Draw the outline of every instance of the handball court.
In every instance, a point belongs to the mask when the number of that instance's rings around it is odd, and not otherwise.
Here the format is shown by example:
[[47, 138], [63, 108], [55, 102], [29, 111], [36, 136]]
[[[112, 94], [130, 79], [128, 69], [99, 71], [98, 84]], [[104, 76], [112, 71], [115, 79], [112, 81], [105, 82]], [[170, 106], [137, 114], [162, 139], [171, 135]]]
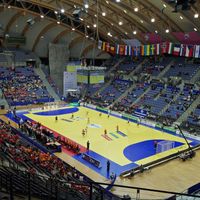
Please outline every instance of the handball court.
[[[56, 136], [64, 137], [76, 142], [80, 146], [81, 152], [89, 155], [97, 160], [101, 163], [99, 168], [82, 159], [82, 154], [74, 154], [63, 149], [62, 153], [56, 153], [56, 155], [76, 168], [84, 174], [96, 181], [109, 183], [109, 175], [112, 171], [118, 176], [125, 171], [167, 156], [176, 152], [187, 148], [185, 141], [180, 135], [172, 134], [156, 130], [146, 126], [127, 121], [117, 117], [109, 115], [84, 107], [63, 107], [51, 110], [31, 110], [17, 112], [17, 115], [22, 118], [39, 122], [44, 126], [52, 130]], [[182, 192], [182, 188], [186, 188], [200, 181], [200, 177], [194, 175], [185, 171], [190, 164], [194, 162], [193, 160], [183, 163], [179, 160], [174, 160], [150, 170], [142, 174], [139, 174], [130, 179], [125, 179], [118, 177], [115, 183], [118, 184], [149, 188]], [[154, 147], [154, 141], [174, 141], [174, 148], [164, 152], [156, 154], [156, 150]], [[117, 188], [113, 188], [113, 192], [117, 194], [129, 193], [133, 194], [136, 191], [128, 191], [127, 189]], [[197, 146], [200, 142], [189, 137], [188, 140], [191, 146]], [[182, 185], [173, 186], [173, 181], [176, 182], [177, 178], [183, 181]], [[107, 172], [106, 167], [107, 160], [110, 160], [110, 173]], [[1, 117], [5, 120], [11, 119], [14, 120], [11, 115], [5, 114], [7, 115]], [[200, 167], [200, 161], [196, 162], [190, 168]], [[185, 174], [179, 177], [178, 175], [183, 170]], [[149, 196], [148, 192], [143, 193], [144, 197]], [[89, 140], [89, 152], [86, 147]], [[195, 159], [200, 156], [198, 151]], [[160, 178], [157, 172], [158, 169], [160, 172]], [[186, 178], [191, 175], [194, 178]], [[16, 125], [13, 121], [11, 125]], [[85, 135], [82, 133], [84, 128]], [[169, 184], [165, 184], [167, 180]], [[57, 115], [58, 120], [55, 120]], [[169, 177], [174, 176], [174, 178]]]

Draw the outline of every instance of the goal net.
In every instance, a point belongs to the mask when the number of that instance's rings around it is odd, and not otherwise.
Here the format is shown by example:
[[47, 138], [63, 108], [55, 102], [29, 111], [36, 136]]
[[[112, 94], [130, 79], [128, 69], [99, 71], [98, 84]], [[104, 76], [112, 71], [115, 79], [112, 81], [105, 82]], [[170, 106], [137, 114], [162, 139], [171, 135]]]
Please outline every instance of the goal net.
[[156, 149], [156, 153], [160, 153], [171, 149], [174, 148], [175, 144], [175, 142], [173, 141], [160, 141], [162, 142], [158, 142], [157, 145]]

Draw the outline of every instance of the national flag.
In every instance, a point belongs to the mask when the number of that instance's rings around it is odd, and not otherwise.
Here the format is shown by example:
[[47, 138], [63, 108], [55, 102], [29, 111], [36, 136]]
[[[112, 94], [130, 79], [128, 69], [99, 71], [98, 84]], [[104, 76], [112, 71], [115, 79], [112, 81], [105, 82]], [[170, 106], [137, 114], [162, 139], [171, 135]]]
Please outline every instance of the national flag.
[[101, 51], [102, 47], [102, 43], [103, 43], [100, 39], [98, 42], [98, 49], [100, 49]]
[[150, 54], [150, 45], [145, 45], [144, 49], [145, 55], [145, 56], [149, 56]]
[[180, 51], [180, 56], [185, 56], [186, 46], [185, 44], [181, 44]]
[[154, 55], [155, 49], [154, 44], [150, 45], [150, 55]]
[[180, 44], [175, 44], [173, 50], [173, 55], [175, 56], [179, 56], [180, 54], [180, 48], [181, 48]]
[[145, 55], [144, 52], [144, 45], [141, 45], [140, 49], [140, 53], [143, 57]]
[[173, 50], [174, 44], [170, 42], [168, 43], [167, 44], [167, 52], [168, 54], [172, 54], [173, 52]]
[[125, 45], [119, 45], [119, 54], [121, 55], [125, 55]]
[[110, 51], [110, 45], [107, 41], [105, 45], [105, 51], [108, 52]]
[[135, 57], [139, 56], [140, 52], [140, 47], [139, 46], [135, 46], [134, 48], [133, 46], [133, 54]]
[[124, 50], [124, 55], [128, 55], [128, 47], [129, 46], [125, 45]]
[[133, 53], [133, 49], [131, 45], [128, 45], [128, 54], [130, 57]]
[[167, 53], [167, 42], [163, 42], [161, 46], [161, 53], [163, 54]]
[[194, 48], [194, 53], [193, 57], [198, 58], [200, 58], [200, 45], [195, 45]]
[[154, 45], [155, 47], [154, 46], [155, 49], [154, 54], [156, 55], [160, 55], [160, 44], [159, 43]]
[[116, 54], [119, 55], [119, 44], [117, 44], [116, 49]]
[[102, 50], [105, 51], [106, 49], [106, 42], [103, 42], [102, 46]]
[[193, 45], [186, 45], [186, 49], [185, 56], [188, 57], [192, 57], [193, 55]]
[[109, 52], [114, 55], [116, 53], [115, 50], [115, 46], [110, 46], [110, 48]]

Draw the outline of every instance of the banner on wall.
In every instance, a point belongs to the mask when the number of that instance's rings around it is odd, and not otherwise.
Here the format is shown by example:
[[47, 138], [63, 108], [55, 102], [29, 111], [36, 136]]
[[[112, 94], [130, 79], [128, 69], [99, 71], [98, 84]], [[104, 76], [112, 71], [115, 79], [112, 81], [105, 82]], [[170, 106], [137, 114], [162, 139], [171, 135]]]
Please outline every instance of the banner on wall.
[[66, 96], [67, 92], [67, 90], [72, 89], [77, 89], [77, 72], [66, 72], [66, 70], [63, 74], [63, 95]]

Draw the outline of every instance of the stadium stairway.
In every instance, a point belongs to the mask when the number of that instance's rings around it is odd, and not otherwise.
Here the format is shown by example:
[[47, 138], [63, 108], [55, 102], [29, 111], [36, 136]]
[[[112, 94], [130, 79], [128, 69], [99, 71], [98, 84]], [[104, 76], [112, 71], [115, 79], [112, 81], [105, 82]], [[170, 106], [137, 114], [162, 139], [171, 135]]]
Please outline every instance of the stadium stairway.
[[121, 65], [119, 64], [125, 60], [125, 58], [121, 58], [116, 64], [107, 71], [105, 76], [110, 77], [110, 75], [118, 65]]
[[190, 81], [190, 83], [195, 83], [198, 79], [200, 76], [200, 68], [197, 73], [194, 75]]
[[7, 108], [8, 110], [9, 106], [5, 98], [4, 98], [2, 90], [0, 88], [0, 105], [4, 106], [6, 110]]
[[60, 98], [59, 97], [49, 83], [46, 78], [46, 76], [42, 70], [42, 69], [38, 67], [39, 68], [34, 68], [35, 73], [38, 75], [39, 75], [39, 76], [43, 82], [44, 86], [45, 85], [48, 92], [54, 99], [56, 101], [60, 101]]
[[171, 102], [173, 102], [177, 100], [183, 89], [182, 87], [183, 87], [182, 85], [181, 89], [174, 97], [170, 102], [170, 103], [169, 103], [162, 109], [158, 115], [163, 115], [163, 114], [171, 105]]
[[158, 73], [160, 74], [156, 77], [159, 78], [163, 77], [165, 73], [169, 70], [171, 66], [174, 62], [174, 58], [161, 72], [162, 73]]
[[130, 78], [132, 78], [134, 75], [136, 73], [142, 68], [144, 63], [145, 63], [147, 59], [144, 59], [132, 72], [127, 76]]
[[136, 86], [134, 83], [130, 88], [129, 88], [120, 96], [113, 102], [111, 106], [112, 106], [117, 103], [117, 102], [122, 100], [122, 99], [128, 95], [128, 93], [132, 91]]
[[130, 107], [135, 106], [133, 105], [137, 104], [137, 101], [138, 103], [143, 96], [144, 98], [144, 95], [148, 93], [151, 89], [151, 87], [149, 86], [144, 93], [140, 96], [134, 101], [132, 103]]
[[200, 94], [197, 98], [189, 107], [177, 120], [176, 122], [180, 123], [180, 124], [184, 121], [186, 121], [191, 112], [195, 110], [195, 109], [198, 105], [200, 101]]

